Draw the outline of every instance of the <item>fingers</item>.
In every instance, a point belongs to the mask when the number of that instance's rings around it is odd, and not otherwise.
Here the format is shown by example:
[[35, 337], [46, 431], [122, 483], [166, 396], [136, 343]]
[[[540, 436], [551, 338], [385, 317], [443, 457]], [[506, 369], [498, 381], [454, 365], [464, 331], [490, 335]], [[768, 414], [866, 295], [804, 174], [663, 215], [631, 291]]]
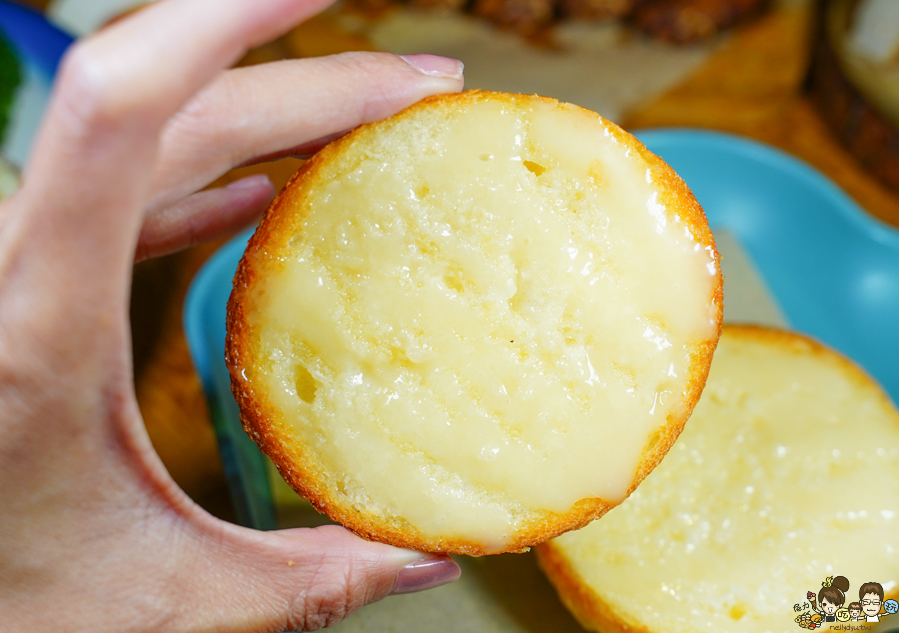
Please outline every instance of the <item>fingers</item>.
[[231, 168], [257, 158], [291, 154], [309, 154], [336, 136], [364, 123], [385, 118], [429, 95], [459, 91], [463, 86], [461, 61], [430, 55], [415, 55], [404, 58], [385, 53], [347, 53], [323, 58], [296, 60], [234, 70], [223, 74], [182, 109], [171, 121], [165, 130], [152, 190], [156, 193], [150, 208], [163, 207], [193, 192]]
[[204, 540], [196, 555], [201, 565], [191, 580], [193, 586], [202, 588], [202, 595], [190, 600], [198, 619], [196, 627], [203, 630], [240, 631], [272, 630], [297, 631], [315, 630], [335, 624], [363, 606], [392, 594], [423, 590], [457, 580], [461, 572], [452, 558], [420, 553], [366, 541], [337, 526], [264, 533], [226, 526], [227, 534], [220, 538]]
[[261, 174], [239, 180], [224, 187], [200, 192], [186, 198], [176, 205], [148, 215], [143, 224], [136, 249], [135, 261], [164, 255], [217, 238], [229, 235], [251, 224], [265, 209], [274, 197], [274, 188], [267, 175]]
[[[43, 315], [54, 324], [59, 314], [66, 314], [71, 321], [96, 330], [96, 319], [123, 319], [129, 287], [129, 272], [147, 198], [161, 127], [196, 92], [248, 48], [282, 31], [326, 5], [328, 0], [163, 0], [74, 47], [63, 62], [48, 113], [36, 143], [19, 198], [24, 210], [8, 220], [4, 233], [13, 233], [0, 256], [0, 271], [15, 271], [15, 280], [0, 280], [0, 291], [39, 288], [56, 299], [56, 315]], [[77, 337], [89, 332], [72, 332]]]

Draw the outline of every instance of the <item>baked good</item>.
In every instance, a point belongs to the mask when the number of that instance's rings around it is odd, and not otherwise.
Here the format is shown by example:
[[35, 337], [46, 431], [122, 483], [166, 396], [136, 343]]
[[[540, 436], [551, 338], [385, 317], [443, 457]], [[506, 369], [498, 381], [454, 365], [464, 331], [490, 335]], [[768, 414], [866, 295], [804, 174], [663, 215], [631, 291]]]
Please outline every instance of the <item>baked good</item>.
[[481, 92], [432, 97], [385, 121], [363, 126], [322, 150], [301, 169], [270, 207], [240, 263], [228, 309], [227, 358], [244, 425], [293, 488], [332, 518], [365, 537], [421, 550], [475, 554], [518, 551], [594, 519], [625, 498], [660, 460], [679, 433], [700, 394], [719, 333], [722, 301], [718, 256], [702, 210], [675, 173], [634, 138], [593, 112], [542, 97]]
[[553, 41], [551, 36], [547, 37], [547, 30], [562, 20], [570, 19], [585, 22], [618, 22], [631, 25], [653, 39], [672, 44], [687, 44], [717, 36], [738, 25], [754, 19], [765, 12], [771, 4], [771, 0], [352, 0], [352, 6], [367, 14], [378, 13], [392, 6], [407, 4], [417, 9], [443, 11], [466, 12], [485, 19], [497, 27], [531, 37], [545, 45]]
[[761, 14], [768, 8], [770, 0], [649, 0], [651, 1], [638, 3], [632, 17], [632, 21], [640, 30], [656, 39], [672, 43], [685, 44], [712, 37]]
[[474, 0], [473, 6], [473, 13], [478, 16], [489, 20], [497, 26], [514, 30], [524, 35], [532, 35], [539, 29], [549, 24], [553, 17], [553, 0]]
[[627, 501], [596, 523], [539, 546], [539, 561], [566, 604], [586, 628], [607, 633], [630, 631], [667, 633], [793, 631], [815, 620], [807, 598], [830, 584], [828, 576], [842, 575], [851, 583], [846, 603], [862, 584], [875, 579], [896, 596], [899, 581], [899, 413], [879, 386], [846, 358], [798, 334], [756, 327], [725, 325], [705, 391], [686, 429], [665, 460]]
[[638, 0], [559, 0], [558, 7], [563, 16], [586, 21], [603, 21], [622, 17], [628, 15], [636, 4]]

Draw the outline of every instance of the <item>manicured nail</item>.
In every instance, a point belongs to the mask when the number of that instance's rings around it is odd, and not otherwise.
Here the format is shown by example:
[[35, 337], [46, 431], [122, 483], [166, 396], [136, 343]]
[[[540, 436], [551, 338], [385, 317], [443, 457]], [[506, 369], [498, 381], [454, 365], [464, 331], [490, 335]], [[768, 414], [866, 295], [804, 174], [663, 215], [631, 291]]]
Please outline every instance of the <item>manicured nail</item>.
[[229, 190], [245, 190], [258, 188], [264, 186], [266, 183], [269, 187], [273, 186], [269, 177], [265, 174], [259, 174], [246, 177], [228, 184], [225, 188]]
[[464, 68], [464, 64], [460, 61], [452, 58], [428, 54], [413, 54], [399, 56], [405, 61], [417, 70], [422, 73], [429, 76], [458, 79], [462, 78]]
[[390, 594], [394, 595], [417, 592], [429, 589], [455, 581], [461, 574], [461, 569], [450, 556], [443, 557], [430, 557], [410, 563], [399, 572], [394, 589]]

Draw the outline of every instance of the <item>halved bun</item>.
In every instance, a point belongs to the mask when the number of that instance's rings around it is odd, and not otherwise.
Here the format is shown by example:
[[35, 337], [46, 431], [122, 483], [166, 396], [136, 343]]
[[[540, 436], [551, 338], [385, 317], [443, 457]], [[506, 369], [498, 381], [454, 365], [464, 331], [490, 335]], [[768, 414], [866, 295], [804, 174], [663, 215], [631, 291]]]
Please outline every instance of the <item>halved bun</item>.
[[798, 334], [759, 327], [726, 325], [703, 396], [683, 434], [664, 461], [630, 498], [601, 521], [541, 545], [537, 550], [541, 565], [564, 602], [586, 629], [612, 633], [791, 632], [799, 629], [795, 618], [815, 613], [807, 606], [807, 592], [817, 593], [828, 576], [845, 576], [851, 583], [844, 606], [848, 606], [864, 582], [877, 581], [895, 598], [899, 589], [899, 413], [876, 383], [846, 358]]
[[518, 551], [591, 521], [625, 498], [660, 460], [676, 438], [700, 395], [720, 330], [722, 301], [718, 256], [702, 210], [681, 179], [637, 140], [592, 112], [542, 97], [479, 92], [432, 97], [385, 121], [365, 125], [322, 150], [301, 169], [275, 201], [248, 246], [236, 276], [228, 313], [227, 355], [233, 387], [248, 432], [276, 464], [287, 482], [319, 509], [362, 536], [420, 550], [475, 554]]

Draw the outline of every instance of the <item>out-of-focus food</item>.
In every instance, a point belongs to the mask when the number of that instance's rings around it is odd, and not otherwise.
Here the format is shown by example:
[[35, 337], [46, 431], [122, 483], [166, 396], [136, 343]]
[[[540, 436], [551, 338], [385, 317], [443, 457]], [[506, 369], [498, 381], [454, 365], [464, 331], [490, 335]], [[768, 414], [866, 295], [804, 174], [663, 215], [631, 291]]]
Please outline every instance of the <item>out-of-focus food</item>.
[[632, 16], [633, 23], [644, 32], [656, 38], [667, 42], [683, 44], [711, 37], [724, 31], [763, 12], [769, 4], [768, 0], [652, 0], [638, 4]]
[[818, 587], [827, 570], [838, 570], [855, 585], [875, 579], [896, 594], [899, 582], [899, 412], [879, 386], [849, 360], [798, 334], [755, 327], [726, 325], [703, 396], [683, 434], [663, 462], [628, 500], [599, 521], [538, 547], [541, 564], [568, 607], [588, 629], [612, 633], [631, 631], [666, 633], [793, 631], [798, 623], [821, 621], [819, 614], [796, 619], [809, 587]]
[[816, 19], [814, 54], [808, 82], [811, 97], [821, 115], [840, 141], [859, 161], [864, 168], [893, 190], [899, 192], [899, 3], [894, 0], [827, 0], [821, 3]]
[[601, 22], [620, 20], [631, 24], [649, 36], [669, 43], [684, 44], [712, 37], [761, 14], [770, 4], [770, 0], [353, 0], [353, 4], [367, 11], [371, 2], [377, 2], [382, 8], [392, 4], [406, 4], [423, 9], [466, 11], [488, 20], [499, 27], [530, 35], [553, 24], [560, 19]]
[[550, 23], [553, 17], [553, 0], [474, 0], [474, 14], [488, 19], [498, 26], [512, 29], [526, 35], [534, 33], [537, 29]]
[[623, 17], [629, 14], [636, 4], [638, 0], [559, 0], [558, 8], [563, 16], [579, 20], [592, 21], [601, 21]]

